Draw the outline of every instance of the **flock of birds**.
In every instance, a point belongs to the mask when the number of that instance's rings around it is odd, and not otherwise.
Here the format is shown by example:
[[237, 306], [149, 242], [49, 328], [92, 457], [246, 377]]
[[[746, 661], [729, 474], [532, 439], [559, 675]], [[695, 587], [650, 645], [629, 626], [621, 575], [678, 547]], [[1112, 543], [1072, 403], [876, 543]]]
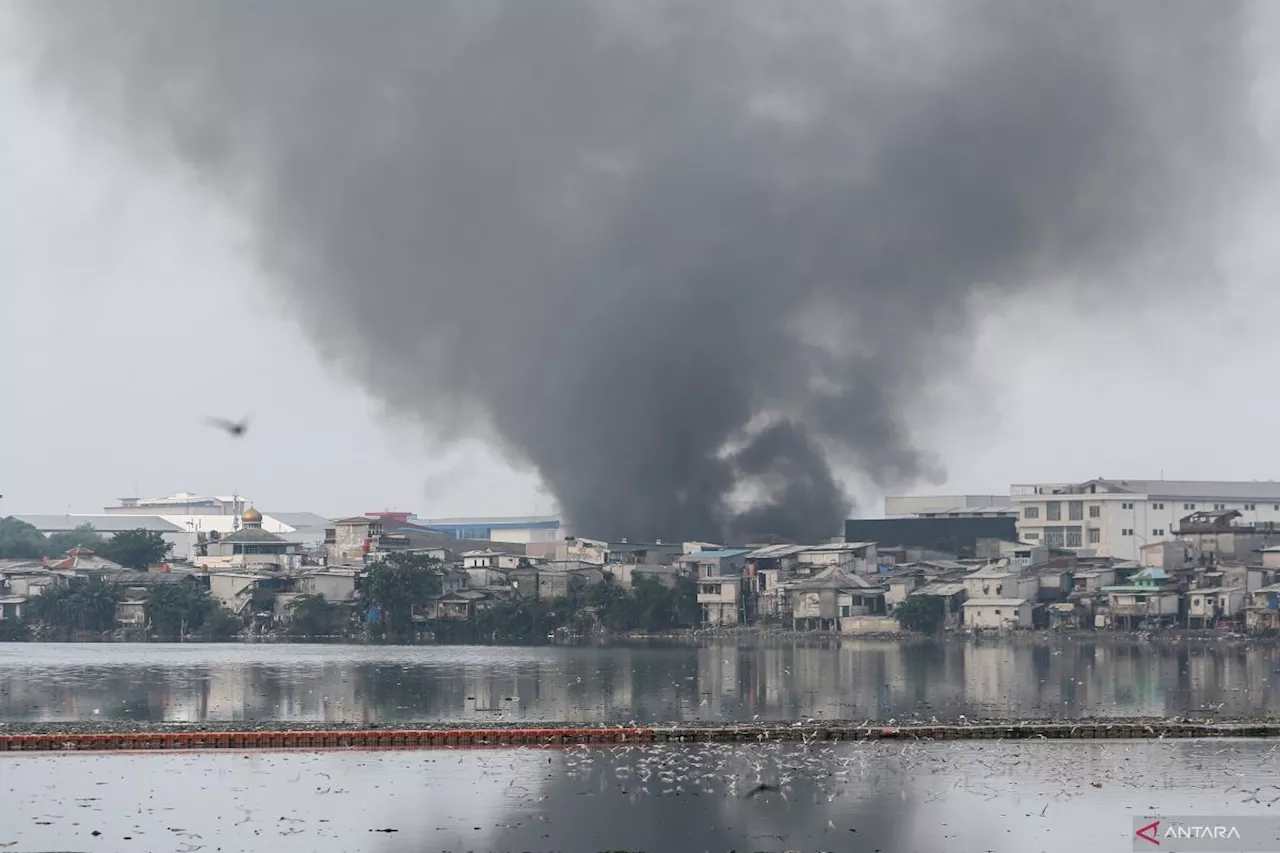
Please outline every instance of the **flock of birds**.
[[[1266, 813], [1280, 797], [1275, 780], [1280, 744], [1223, 741], [835, 742], [814, 739], [807, 742], [770, 740], [744, 744], [642, 744], [595, 747], [470, 750], [166, 755], [132, 760], [124, 756], [32, 756], [12, 779], [0, 804], [0, 848], [33, 849], [46, 840], [95, 842], [132, 850], [175, 849], [188, 853], [221, 849], [325, 850], [360, 849], [377, 833], [426, 833], [430, 839], [463, 839], [465, 849], [581, 849], [587, 835], [623, 839], [643, 836], [646, 822], [667, 816], [692, 838], [708, 826], [741, 837], [749, 850], [792, 847], [804, 835], [806, 849], [856, 849], [908, 817], [918, 825], [923, 803], [972, 799], [987, 804], [959, 809], [981, 815], [1001, 837], [1019, 820], [1038, 834], [1059, 835], [1073, 819], [1054, 804], [1079, 799], [1123, 816], [1154, 812], [1172, 796], [1191, 796], [1235, 811]], [[974, 828], [947, 824], [937, 827], [948, 850], [999, 850], [998, 838], [976, 838]], [[937, 814], [956, 815], [956, 809], [940, 805]]]

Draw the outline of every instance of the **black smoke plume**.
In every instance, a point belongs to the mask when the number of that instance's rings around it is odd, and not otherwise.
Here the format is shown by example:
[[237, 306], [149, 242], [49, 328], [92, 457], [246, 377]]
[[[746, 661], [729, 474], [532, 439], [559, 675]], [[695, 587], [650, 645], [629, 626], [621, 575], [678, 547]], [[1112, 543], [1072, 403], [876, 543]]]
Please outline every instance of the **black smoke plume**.
[[1220, 222], [1250, 158], [1246, 10], [1234, 2], [1155, 0], [905, 4], [884, 0], [817, 0], [636, 3], [631, 0], [384, 0], [375, 4], [321, 0], [39, 0], [18, 9], [33, 65], [45, 81], [123, 129], [142, 156], [175, 155], [251, 222], [263, 265], [299, 308], [318, 347], [388, 402], [443, 437], [479, 432], [539, 473], [579, 532], [609, 537], [712, 537], [746, 531], [808, 539], [835, 534], [851, 503], [832, 469], [853, 470], [885, 488], [941, 478], [941, 465], [915, 443], [906, 411], [961, 364], [975, 301], [1065, 286], [1108, 301], [1206, 279]]

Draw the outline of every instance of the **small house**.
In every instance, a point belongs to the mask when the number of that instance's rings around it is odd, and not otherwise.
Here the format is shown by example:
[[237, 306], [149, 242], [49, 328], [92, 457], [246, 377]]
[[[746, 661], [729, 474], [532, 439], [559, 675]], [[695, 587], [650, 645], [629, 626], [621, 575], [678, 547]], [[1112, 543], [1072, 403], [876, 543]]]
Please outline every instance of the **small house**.
[[992, 564], [963, 577], [967, 599], [997, 598], [1033, 599], [1037, 596], [1040, 582], [1038, 577], [1032, 574], [1024, 574], [1001, 564]]
[[678, 562], [686, 572], [698, 579], [714, 578], [724, 576], [741, 576], [745, 568], [745, 556], [749, 553], [749, 549], [711, 549], [685, 554], [678, 558]]
[[1245, 612], [1247, 630], [1254, 632], [1269, 632], [1280, 631], [1280, 582], [1258, 589], [1250, 595], [1250, 600]]
[[956, 628], [963, 622], [963, 606], [966, 599], [966, 592], [965, 585], [961, 582], [936, 582], [925, 585], [909, 593], [909, 597], [924, 596], [932, 596], [942, 599], [944, 617], [943, 628]]
[[733, 626], [745, 623], [749, 618], [745, 611], [747, 599], [743, 594], [744, 578], [740, 576], [721, 576], [699, 579], [697, 583], [697, 600], [702, 612], [702, 624], [710, 627]]
[[1226, 620], [1235, 621], [1243, 615], [1245, 601], [1245, 592], [1243, 588], [1231, 587], [1193, 589], [1187, 592], [1188, 606], [1187, 615], [1189, 628], [1211, 628], [1217, 626], [1219, 622]]
[[1103, 589], [1107, 597], [1110, 626], [1121, 626], [1127, 629], [1138, 627], [1151, 627], [1170, 624], [1176, 621], [1178, 615], [1179, 597], [1176, 585], [1170, 582], [1169, 576], [1163, 569], [1148, 567], [1134, 574], [1127, 584], [1108, 586]]
[[791, 612], [792, 626], [794, 630], [843, 630], [842, 620], [885, 614], [884, 590], [864, 577], [850, 573], [836, 566], [832, 566], [813, 576], [790, 581], [784, 585]]
[[876, 574], [879, 570], [876, 542], [833, 542], [825, 544], [807, 547], [797, 554], [796, 573], [801, 576], [814, 575], [826, 569], [836, 568], [848, 573], [857, 575]]
[[27, 598], [19, 595], [6, 595], [0, 597], [0, 620], [23, 620], [27, 603]]
[[964, 624], [975, 630], [1005, 630], [1031, 628], [1033, 623], [1033, 605], [1030, 600], [1023, 598], [1005, 598], [984, 597], [966, 600], [963, 605]]

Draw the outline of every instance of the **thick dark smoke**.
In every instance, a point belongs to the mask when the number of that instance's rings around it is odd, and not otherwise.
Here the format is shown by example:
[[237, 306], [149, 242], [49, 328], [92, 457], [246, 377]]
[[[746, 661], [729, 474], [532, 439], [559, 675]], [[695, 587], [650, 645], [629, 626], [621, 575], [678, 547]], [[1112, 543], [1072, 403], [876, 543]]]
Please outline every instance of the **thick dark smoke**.
[[[538, 471], [582, 534], [642, 538], [772, 533], [804, 539], [833, 535], [851, 504], [831, 468], [849, 466], [885, 488], [941, 478], [940, 464], [915, 444], [906, 411], [960, 363], [975, 294], [994, 297], [1065, 285], [1108, 299], [1205, 281], [1221, 219], [1250, 157], [1243, 9], [1230, 2], [1155, 0], [913, 4], [819, 0], [636, 3], [631, 0], [386, 0], [371, 4], [314, 0], [37, 0], [22, 10], [36, 66], [47, 81], [118, 124], [141, 152], [175, 154], [251, 221], [264, 265], [302, 313], [318, 345], [390, 403], [444, 436], [480, 431]], [[755, 504], [744, 512], [734, 497], [754, 489]]]

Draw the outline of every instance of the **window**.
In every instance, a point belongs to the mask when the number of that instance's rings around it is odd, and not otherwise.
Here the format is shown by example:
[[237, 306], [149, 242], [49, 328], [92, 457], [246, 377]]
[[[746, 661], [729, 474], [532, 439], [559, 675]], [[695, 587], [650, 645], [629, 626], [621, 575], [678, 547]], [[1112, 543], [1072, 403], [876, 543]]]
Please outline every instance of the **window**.
[[1121, 506], [1122, 510], [1130, 510], [1134, 509], [1134, 504], [1131, 502], [1122, 502]]
[[1184, 510], [1195, 510], [1197, 506], [1193, 503], [1184, 503]]
[[1084, 505], [1082, 501], [1070, 501], [1068, 504], [1068, 519], [1074, 521], [1083, 520], [1084, 514]]
[[1061, 520], [1061, 502], [1055, 501], [1047, 502], [1047, 519], [1049, 520], [1056, 521]]
[[1023, 533], [1023, 538], [1028, 541], [1038, 541], [1040, 538], [1040, 532], [1029, 532], [1024, 534]]
[[851, 617], [851, 605], [841, 605], [841, 618], [847, 618]]
[[1134, 595], [1134, 602], [1137, 604], [1142, 604], [1146, 603], [1147, 597], [1146, 595]]
[[1096, 528], [1089, 528], [1087, 532], [1087, 542], [1092, 545], [1100, 543], [1100, 529]]
[[1121, 536], [1133, 536], [1134, 534], [1133, 529], [1126, 528], [1121, 530]]
[[1001, 610], [997, 608], [998, 609], [994, 609], [994, 615], [996, 616], [1000, 616], [1001, 614]]
[[1225, 504], [1214, 504], [1212, 508], [1216, 511], [1220, 511], [1225, 510]]
[[1245, 504], [1243, 508], [1247, 511], [1256, 511], [1256, 504]]
[[1078, 548], [1082, 546], [1082, 531], [1079, 526], [1066, 528], [1065, 535], [1065, 543], [1067, 548]]
[[1162, 510], [1166, 508], [1164, 502], [1152, 503], [1152, 509]]
[[1029, 519], [1038, 519], [1040, 514], [1038, 506], [1027, 506], [1024, 510], [1024, 518]]
[[1089, 518], [1093, 519], [1100, 518], [1101, 514], [1101, 507], [1098, 505], [1089, 505]]
[[1152, 529], [1152, 536], [1165, 536], [1165, 529]]
[[1045, 530], [1045, 544], [1050, 547], [1055, 547], [1060, 548], [1064, 546], [1064, 538], [1063, 529], [1057, 529]]

